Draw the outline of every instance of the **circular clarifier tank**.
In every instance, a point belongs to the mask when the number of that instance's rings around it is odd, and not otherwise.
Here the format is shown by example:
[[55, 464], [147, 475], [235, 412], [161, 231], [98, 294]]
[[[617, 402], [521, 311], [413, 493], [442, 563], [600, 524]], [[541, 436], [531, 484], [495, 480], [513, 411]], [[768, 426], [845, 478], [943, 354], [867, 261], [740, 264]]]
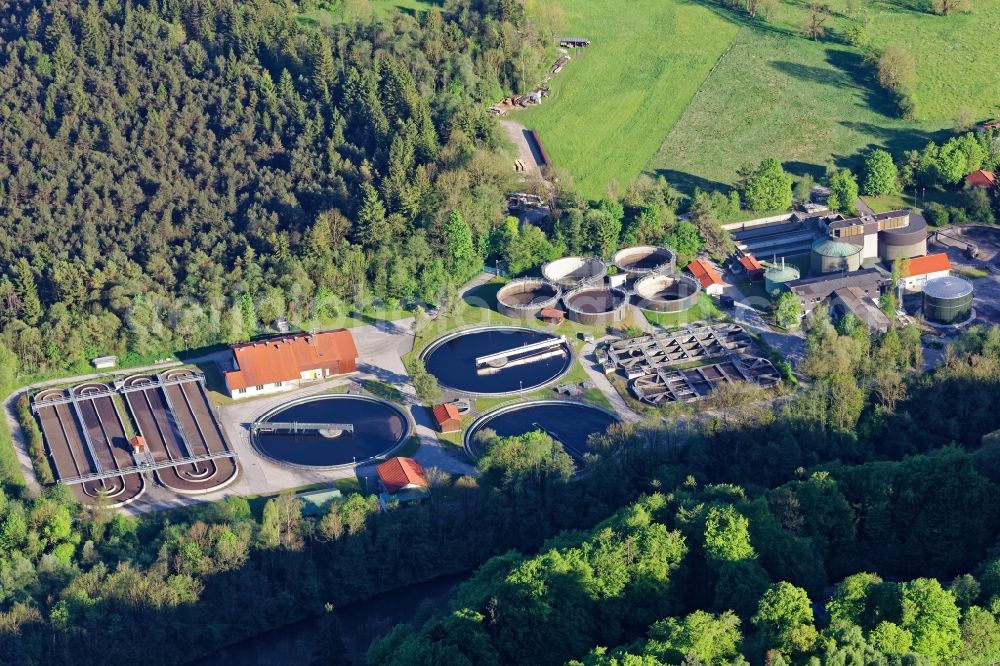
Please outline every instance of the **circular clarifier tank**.
[[446, 335], [432, 342], [421, 354], [428, 372], [435, 376], [442, 387], [469, 394], [492, 395], [510, 394], [537, 389], [556, 380], [568, 371], [572, 363], [572, 355], [564, 337], [529, 328], [498, 326], [468, 329]]
[[465, 449], [475, 460], [486, 453], [476, 441], [476, 434], [487, 428], [492, 430], [502, 437], [516, 436], [535, 431], [542, 431], [561, 443], [577, 464], [582, 463], [583, 456], [590, 452], [588, 441], [591, 435], [603, 433], [612, 425], [619, 422], [619, 418], [611, 412], [596, 406], [585, 403], [561, 400], [546, 400], [521, 403], [500, 408], [482, 416], [470, 426], [465, 435]]
[[253, 445], [259, 453], [277, 463], [300, 468], [325, 469], [363, 463], [369, 460], [385, 456], [405, 441], [410, 432], [409, 420], [400, 408], [386, 401], [366, 396], [336, 394], [306, 398], [271, 410], [257, 421], [257, 426], [252, 435]]

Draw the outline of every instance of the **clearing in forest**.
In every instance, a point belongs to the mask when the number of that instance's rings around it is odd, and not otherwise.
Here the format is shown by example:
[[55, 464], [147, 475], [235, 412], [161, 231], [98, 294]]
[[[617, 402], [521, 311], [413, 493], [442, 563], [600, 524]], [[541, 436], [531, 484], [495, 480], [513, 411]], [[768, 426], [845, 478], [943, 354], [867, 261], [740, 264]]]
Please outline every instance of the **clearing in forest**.
[[582, 194], [599, 198], [613, 180], [624, 186], [628, 180], [642, 171], [707, 75], [738, 31], [737, 25], [707, 8], [684, 0], [634, 0], [609, 2], [605, 0], [563, 0], [561, 4], [566, 20], [565, 34], [590, 38], [590, 48], [571, 50], [572, 61], [551, 81], [551, 93], [539, 107], [516, 113], [513, 119], [539, 131], [540, 137], [555, 166], [569, 170]]

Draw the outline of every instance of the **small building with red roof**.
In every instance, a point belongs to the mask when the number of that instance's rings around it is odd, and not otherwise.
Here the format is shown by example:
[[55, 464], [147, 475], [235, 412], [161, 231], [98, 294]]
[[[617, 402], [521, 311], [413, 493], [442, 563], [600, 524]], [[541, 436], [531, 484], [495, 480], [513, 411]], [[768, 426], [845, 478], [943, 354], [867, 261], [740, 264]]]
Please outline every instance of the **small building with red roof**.
[[925, 284], [930, 280], [950, 275], [952, 266], [946, 253], [939, 253], [923, 256], [900, 260], [900, 277], [899, 282], [904, 290], [912, 292], [922, 291]]
[[380, 496], [380, 502], [384, 509], [391, 502], [407, 503], [419, 501], [428, 498], [430, 491], [430, 484], [422, 467], [416, 460], [406, 457], [394, 457], [377, 466], [376, 471], [384, 491]]
[[697, 279], [706, 293], [712, 296], [721, 294], [725, 284], [718, 272], [708, 261], [701, 259], [696, 259], [687, 266], [687, 270]]
[[756, 281], [762, 279], [765, 270], [762, 264], [751, 254], [747, 254], [739, 258], [739, 263], [746, 272], [751, 281]]
[[539, 312], [539, 318], [549, 324], [560, 325], [565, 321], [566, 312], [555, 308], [542, 308]]
[[433, 406], [432, 411], [438, 430], [443, 433], [449, 433], [461, 430], [461, 418], [457, 406], [452, 403], [446, 403]]
[[996, 187], [997, 181], [996, 175], [990, 171], [980, 169], [967, 175], [965, 181], [966, 186], [972, 188], [978, 188], [991, 189]]

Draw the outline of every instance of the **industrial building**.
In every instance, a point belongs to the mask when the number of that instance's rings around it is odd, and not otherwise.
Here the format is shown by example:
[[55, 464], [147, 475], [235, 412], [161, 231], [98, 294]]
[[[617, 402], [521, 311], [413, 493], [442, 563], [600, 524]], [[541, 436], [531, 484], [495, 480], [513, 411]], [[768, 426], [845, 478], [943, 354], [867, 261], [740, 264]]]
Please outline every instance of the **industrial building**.
[[232, 346], [232, 367], [224, 373], [227, 390], [231, 398], [242, 398], [288, 390], [300, 386], [303, 382], [319, 380], [335, 375], [355, 372], [358, 353], [351, 333], [346, 328], [312, 333], [304, 333], [250, 342]]
[[875, 304], [881, 295], [882, 288], [886, 280], [877, 269], [863, 269], [855, 272], [835, 275], [822, 275], [798, 280], [786, 283], [789, 290], [799, 298], [804, 314], [808, 314], [819, 304], [828, 301], [835, 313], [843, 314], [850, 311], [874, 328], [881, 329], [889, 327], [887, 320], [883, 322], [884, 315], [879, 317], [880, 312]]
[[879, 214], [832, 221], [826, 227], [831, 239], [860, 247], [860, 259], [862, 263], [879, 260], [890, 262], [898, 259], [922, 256], [927, 253], [927, 224], [923, 218], [906, 210], [897, 210]]

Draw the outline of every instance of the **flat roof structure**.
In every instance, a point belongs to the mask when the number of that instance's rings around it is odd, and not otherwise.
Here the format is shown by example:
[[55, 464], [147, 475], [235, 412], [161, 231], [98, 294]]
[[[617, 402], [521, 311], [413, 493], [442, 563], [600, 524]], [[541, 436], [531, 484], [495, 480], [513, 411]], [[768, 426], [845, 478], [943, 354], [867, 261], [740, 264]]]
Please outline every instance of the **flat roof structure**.
[[823, 300], [839, 288], [857, 287], [865, 291], [879, 290], [886, 280], [877, 269], [872, 268], [841, 274], [830, 274], [796, 280], [786, 283], [789, 289], [803, 300]]
[[739, 381], [747, 382], [763, 388], [776, 385], [780, 380], [780, 374], [767, 359], [749, 356], [738, 356], [734, 355], [721, 362], [687, 369], [667, 370], [661, 369], [656, 372], [636, 378], [632, 383], [632, 391], [639, 400], [655, 406], [667, 404], [692, 402], [704, 399], [719, 385]]
[[736, 324], [717, 324], [692, 327], [676, 331], [659, 333], [635, 338], [616, 341], [608, 345], [607, 353], [610, 362], [622, 370], [628, 379], [655, 373], [658, 369], [745, 353], [751, 348], [752, 340], [743, 328]]

